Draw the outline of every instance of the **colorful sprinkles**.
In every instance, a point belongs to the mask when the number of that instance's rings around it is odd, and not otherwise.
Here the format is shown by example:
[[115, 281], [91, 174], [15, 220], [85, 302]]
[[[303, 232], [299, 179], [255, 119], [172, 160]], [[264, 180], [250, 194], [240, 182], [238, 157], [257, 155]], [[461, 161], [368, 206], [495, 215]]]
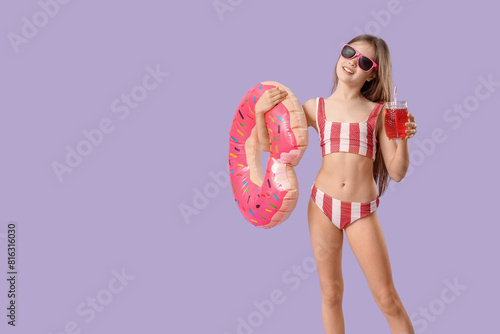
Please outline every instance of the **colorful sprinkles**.
[[[263, 85], [259, 84], [258, 88], [262, 92], [257, 92], [257, 86], [250, 90], [245, 97], [243, 102], [238, 106], [237, 111], [234, 117], [230, 137], [229, 167], [232, 180], [231, 185], [238, 206], [247, 219], [252, 222], [255, 226], [266, 227], [272, 219], [274, 213], [278, 211], [281, 204], [279, 198], [285, 196], [286, 192], [278, 190], [275, 183], [271, 184], [270, 179], [275, 176], [269, 169], [265, 169], [266, 173], [266, 181], [268, 189], [263, 188], [266, 186], [258, 186], [252, 182], [248, 176], [248, 168], [252, 165], [247, 158], [244, 145], [246, 140], [250, 137], [250, 132], [255, 126], [255, 105], [262, 94]], [[275, 158], [275, 154], [279, 154], [278, 145], [283, 145], [288, 142], [288, 132], [291, 131], [287, 125], [288, 114], [285, 108], [275, 108], [273, 111], [267, 114], [271, 122], [266, 120], [271, 141], [275, 141], [275, 148], [270, 150], [270, 154]], [[285, 124], [284, 132], [284, 136], [280, 138], [281, 132], [281, 124]], [[234, 137], [237, 133], [243, 137], [238, 140]], [[270, 199], [276, 200], [278, 203], [269, 203]], [[247, 192], [249, 193], [245, 202], [244, 197]], [[238, 185], [241, 188], [236, 195]], [[255, 203], [259, 197], [260, 204]], [[270, 86], [265, 86], [264, 92]], [[249, 202], [252, 196], [252, 203]], [[240, 145], [234, 145], [235, 142]], [[235, 174], [234, 169], [237, 170]]]

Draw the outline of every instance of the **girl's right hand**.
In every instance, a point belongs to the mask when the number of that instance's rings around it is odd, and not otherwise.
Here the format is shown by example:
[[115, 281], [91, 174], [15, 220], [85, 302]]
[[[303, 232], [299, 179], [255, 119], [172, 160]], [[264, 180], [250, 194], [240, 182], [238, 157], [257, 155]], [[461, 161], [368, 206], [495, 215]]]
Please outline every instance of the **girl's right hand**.
[[258, 114], [265, 113], [281, 102], [285, 99], [288, 93], [283, 89], [278, 88], [271, 88], [264, 92], [257, 102], [255, 106], [255, 113]]

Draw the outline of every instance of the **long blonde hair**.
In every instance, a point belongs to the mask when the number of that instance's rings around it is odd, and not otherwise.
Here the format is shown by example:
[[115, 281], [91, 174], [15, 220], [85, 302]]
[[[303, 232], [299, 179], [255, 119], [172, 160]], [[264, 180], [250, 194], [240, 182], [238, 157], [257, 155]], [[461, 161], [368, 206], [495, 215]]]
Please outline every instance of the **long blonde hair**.
[[[361, 89], [361, 93], [367, 100], [378, 103], [391, 101], [391, 91], [393, 86], [392, 75], [392, 62], [388, 46], [384, 40], [375, 36], [367, 34], [363, 34], [355, 37], [347, 43], [350, 44], [359, 41], [364, 41], [372, 44], [375, 48], [376, 55], [374, 60], [378, 66], [378, 70], [374, 79], [366, 82]], [[378, 143], [377, 142], [376, 153], [376, 157], [373, 166], [373, 174], [375, 182], [378, 183], [379, 197], [383, 194], [388, 185], [389, 179], [389, 175]], [[338, 84], [338, 78], [335, 65], [334, 76], [333, 74], [334, 81], [331, 93], [333, 93]]]

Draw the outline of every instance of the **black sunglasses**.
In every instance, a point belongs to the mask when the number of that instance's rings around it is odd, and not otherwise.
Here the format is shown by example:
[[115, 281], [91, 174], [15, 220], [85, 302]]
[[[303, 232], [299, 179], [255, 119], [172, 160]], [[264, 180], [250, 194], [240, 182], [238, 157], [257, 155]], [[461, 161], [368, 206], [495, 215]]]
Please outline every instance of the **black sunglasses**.
[[348, 44], [344, 43], [341, 52], [341, 56], [346, 59], [351, 59], [359, 55], [358, 60], [358, 67], [365, 72], [366, 72], [370, 71], [374, 66], [376, 70], [378, 70], [378, 66], [373, 60], [368, 57], [361, 54], [351, 46]]

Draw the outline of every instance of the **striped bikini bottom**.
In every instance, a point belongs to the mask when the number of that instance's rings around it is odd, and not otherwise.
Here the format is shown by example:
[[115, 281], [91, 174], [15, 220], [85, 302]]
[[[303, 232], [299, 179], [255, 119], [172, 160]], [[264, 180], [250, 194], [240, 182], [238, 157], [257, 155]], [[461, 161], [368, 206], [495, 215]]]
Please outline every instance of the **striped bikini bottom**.
[[311, 188], [311, 197], [314, 202], [325, 214], [336, 227], [342, 230], [357, 220], [370, 214], [376, 210], [379, 204], [379, 197], [372, 201], [364, 203], [354, 202], [347, 202], [338, 200], [324, 193], [313, 184]]

